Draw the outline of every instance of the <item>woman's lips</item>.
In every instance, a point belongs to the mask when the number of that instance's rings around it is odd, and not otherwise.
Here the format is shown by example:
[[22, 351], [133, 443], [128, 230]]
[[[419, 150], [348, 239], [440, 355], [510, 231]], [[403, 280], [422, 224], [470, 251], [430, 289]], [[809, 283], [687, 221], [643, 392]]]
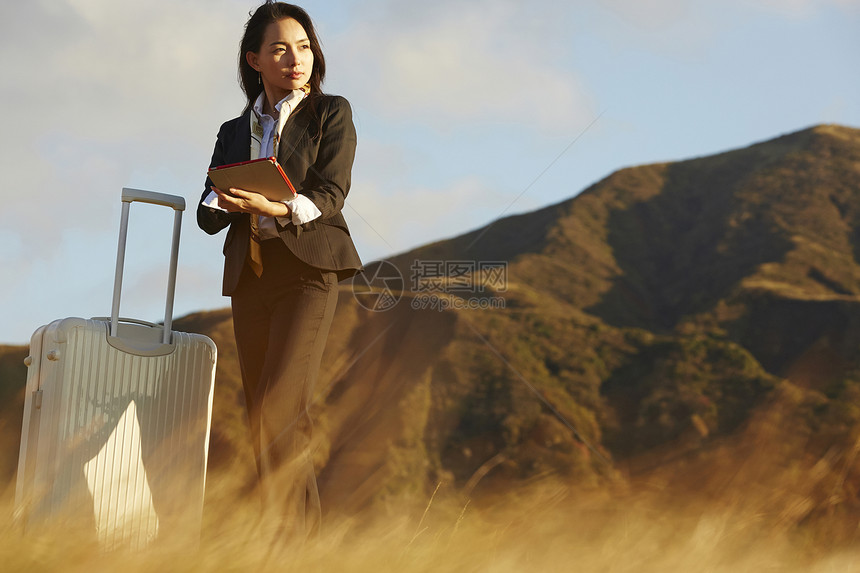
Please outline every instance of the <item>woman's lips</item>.
[[304, 74], [301, 72], [294, 72], [290, 74], [289, 73], [288, 77], [294, 80], [297, 80], [301, 78]]

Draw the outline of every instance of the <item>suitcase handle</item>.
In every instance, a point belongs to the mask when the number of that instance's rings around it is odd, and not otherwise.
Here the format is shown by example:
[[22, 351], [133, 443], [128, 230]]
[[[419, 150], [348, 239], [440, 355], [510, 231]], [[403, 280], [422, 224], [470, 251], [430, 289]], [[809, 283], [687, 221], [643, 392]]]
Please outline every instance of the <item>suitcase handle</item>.
[[[159, 324], [132, 318], [122, 317], [118, 317], [118, 322], [124, 323], [135, 324], [156, 328], [162, 327]], [[96, 321], [100, 321], [107, 322], [111, 320], [111, 317], [100, 317], [92, 317], [91, 320]]]
[[123, 188], [122, 193], [122, 201], [128, 203], [136, 201], [171, 207], [175, 210], [181, 211], [185, 209], [186, 205], [185, 200], [183, 197], [142, 190], [129, 188]]
[[119, 315], [122, 281], [128, 229], [129, 208], [131, 203], [135, 201], [170, 207], [174, 209], [174, 220], [166, 300], [162, 339], [162, 344], [170, 344], [173, 308], [175, 293], [175, 287], [182, 213], [185, 208], [185, 201], [183, 197], [129, 188], [122, 188], [122, 212], [119, 237], [112, 307], [110, 322], [110, 336], [116, 337], [118, 332]]

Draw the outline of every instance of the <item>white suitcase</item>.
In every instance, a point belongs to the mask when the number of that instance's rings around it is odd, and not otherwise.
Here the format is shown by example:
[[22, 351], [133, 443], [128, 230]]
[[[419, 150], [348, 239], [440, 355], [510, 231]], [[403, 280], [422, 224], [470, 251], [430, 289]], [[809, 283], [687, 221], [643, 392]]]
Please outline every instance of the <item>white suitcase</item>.
[[[206, 336], [171, 331], [181, 215], [186, 203], [181, 197], [123, 188], [122, 215], [111, 318], [69, 318], [55, 321], [36, 330], [31, 340], [16, 491], [16, 515], [26, 528], [51, 523], [74, 527], [75, 533], [90, 532], [102, 549], [140, 549], [159, 537], [195, 541], [200, 535], [215, 373], [216, 347]], [[164, 326], [118, 317], [130, 203], [136, 201], [173, 207], [174, 224]]]

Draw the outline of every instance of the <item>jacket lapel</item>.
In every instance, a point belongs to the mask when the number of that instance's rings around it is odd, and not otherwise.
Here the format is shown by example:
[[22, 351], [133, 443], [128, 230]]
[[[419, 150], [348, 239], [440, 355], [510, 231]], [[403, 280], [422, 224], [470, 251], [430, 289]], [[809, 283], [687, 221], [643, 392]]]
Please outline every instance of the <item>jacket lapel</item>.
[[[307, 137], [310, 119], [310, 114], [306, 111], [307, 107], [301, 104], [298, 109], [290, 115], [285, 124], [281, 134], [280, 142], [278, 148], [278, 161], [282, 167], [286, 166], [288, 161], [304, 138]], [[301, 235], [302, 227], [297, 225], [287, 225], [287, 231], [293, 233], [297, 238]]]
[[292, 113], [285, 123], [284, 127], [282, 131], [278, 148], [278, 161], [283, 167], [307, 133], [310, 119], [306, 106], [300, 105], [299, 109]]
[[252, 112], [248, 109], [240, 118], [237, 123], [235, 136], [231, 140], [231, 144], [229, 149], [225, 150], [225, 163], [235, 163], [250, 160], [250, 139], [251, 135], [250, 128], [250, 115]]

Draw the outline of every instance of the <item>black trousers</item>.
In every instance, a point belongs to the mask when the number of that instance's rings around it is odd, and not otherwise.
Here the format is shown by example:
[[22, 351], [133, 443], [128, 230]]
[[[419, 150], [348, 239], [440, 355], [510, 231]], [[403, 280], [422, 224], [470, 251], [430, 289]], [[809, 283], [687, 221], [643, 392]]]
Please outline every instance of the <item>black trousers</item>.
[[337, 300], [337, 278], [334, 272], [322, 271], [297, 259], [279, 238], [263, 241], [263, 274], [258, 278], [246, 264], [238, 287], [232, 296], [234, 328], [263, 502], [263, 514], [267, 524], [278, 527], [286, 535], [307, 536], [319, 530], [320, 504], [311, 451], [312, 422], [308, 411]]

